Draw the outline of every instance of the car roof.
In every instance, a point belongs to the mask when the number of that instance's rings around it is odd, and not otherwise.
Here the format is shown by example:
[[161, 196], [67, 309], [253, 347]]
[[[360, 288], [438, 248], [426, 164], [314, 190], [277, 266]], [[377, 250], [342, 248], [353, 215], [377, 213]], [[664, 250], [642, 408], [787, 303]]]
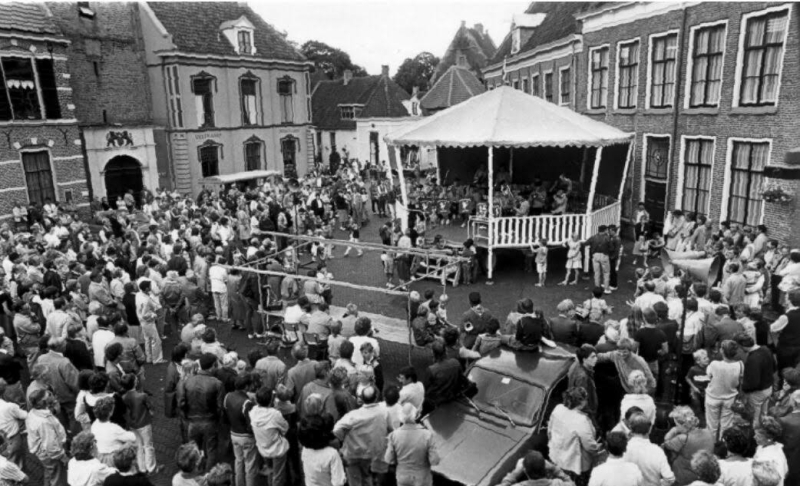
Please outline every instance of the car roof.
[[524, 382], [542, 387], [546, 390], [550, 389], [566, 375], [575, 358], [574, 354], [561, 347], [553, 348], [547, 348], [541, 351], [527, 351], [515, 350], [504, 347], [499, 347], [486, 356], [477, 361], [474, 366], [501, 374], [505, 376], [509, 376]]

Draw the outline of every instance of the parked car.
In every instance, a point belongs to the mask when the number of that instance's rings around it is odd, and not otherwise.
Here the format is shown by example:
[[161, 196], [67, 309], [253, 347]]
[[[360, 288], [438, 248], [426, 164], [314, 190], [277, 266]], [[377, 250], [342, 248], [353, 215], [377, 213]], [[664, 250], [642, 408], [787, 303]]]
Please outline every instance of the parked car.
[[465, 397], [438, 407], [423, 419], [423, 424], [432, 431], [441, 460], [433, 469], [438, 484], [449, 483], [473, 486], [496, 486], [527, 451], [534, 449], [545, 452], [547, 443], [546, 422], [567, 386], [567, 373], [575, 358], [573, 353], [560, 347], [537, 352], [517, 351], [502, 347], [475, 362], [467, 371], [468, 378], [477, 388], [477, 393], [471, 398]]

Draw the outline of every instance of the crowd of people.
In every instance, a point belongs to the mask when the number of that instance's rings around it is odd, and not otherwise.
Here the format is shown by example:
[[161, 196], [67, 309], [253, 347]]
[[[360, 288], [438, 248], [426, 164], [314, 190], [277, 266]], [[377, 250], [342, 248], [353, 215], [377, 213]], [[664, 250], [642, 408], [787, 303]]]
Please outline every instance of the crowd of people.
[[[396, 188], [383, 179], [369, 183], [347, 162], [334, 175], [314, 172], [300, 180], [272, 180], [253, 187], [202, 191], [197, 198], [161, 191], [122, 195], [114, 206], [95, 200], [90, 223], [50, 202], [41, 212], [15, 208], [13, 223], [0, 226], [0, 320], [0, 484], [22, 483], [37, 462], [47, 486], [147, 486], [164, 467], [154, 453], [153, 424], [160, 410], [179, 425], [182, 445], [167, 458], [181, 470], [172, 479], [173, 486], [341, 485], [430, 485], [439, 456], [432, 433], [420, 424], [421, 416], [473, 389], [464, 372], [468, 364], [503, 345], [530, 354], [563, 344], [576, 351], [566, 389], [549, 416], [547, 449], [528, 451], [503, 480], [502, 485], [800, 485], [800, 253], [768, 239], [766, 227], [756, 231], [723, 224], [718, 232], [705, 218], [674, 213], [657, 246], [680, 252], [702, 251], [725, 259], [713, 284], [695, 281], [689, 273], [648, 266], [652, 240], [643, 206], [636, 217], [636, 247], [645, 262], [626, 319], [613, 320], [604, 296], [614, 289], [621, 244], [614, 228], [604, 228], [589, 240], [569, 242], [565, 285], [580, 280], [580, 250], [586, 248], [593, 263], [595, 286], [590, 296], [558, 303], [558, 315], [548, 316], [529, 299], [522, 299], [503, 322], [483, 304], [480, 292], [469, 293], [470, 309], [459, 318], [447, 315], [448, 295], [411, 292], [410, 320], [416, 345], [430, 348], [432, 361], [425, 371], [406, 366], [396, 376], [384, 376], [379, 341], [373, 337], [373, 323], [351, 302], [347, 307], [354, 335], [343, 336], [343, 323], [330, 315], [334, 295], [327, 260], [346, 256], [324, 241], [344, 233], [360, 256], [359, 233], [371, 216], [388, 218], [378, 233], [384, 243], [397, 248], [382, 257], [389, 287], [410, 281], [413, 260], [402, 251], [423, 242], [426, 227], [415, 223], [405, 233], [393, 222]], [[241, 331], [254, 340], [252, 348], [238, 353], [217, 338], [222, 325]], [[272, 305], [283, 307], [283, 325], [277, 331], [259, 311]], [[167, 365], [164, 389], [155, 389], [146, 377], [159, 365]], [[548, 254], [535, 247], [531, 254], [543, 285]], [[287, 274], [265, 276], [237, 269], [245, 265]], [[466, 284], [474, 280], [477, 263], [472, 259], [464, 271]], [[679, 406], [663, 409], [677, 385]], [[767, 302], [778, 317], [770, 323], [761, 309]], [[300, 262], [304, 253], [312, 260], [311, 269]], [[280, 356], [288, 342], [292, 357]], [[316, 279], [293, 278], [301, 271]], [[555, 196], [570, 189], [555, 185]], [[291, 235], [317, 236], [312, 242]]]

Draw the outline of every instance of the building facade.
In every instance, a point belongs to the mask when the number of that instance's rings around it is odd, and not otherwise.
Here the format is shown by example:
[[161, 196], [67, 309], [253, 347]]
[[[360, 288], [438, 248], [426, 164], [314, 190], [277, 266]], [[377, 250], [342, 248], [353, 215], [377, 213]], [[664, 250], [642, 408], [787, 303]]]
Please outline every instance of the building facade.
[[138, 4], [122, 2], [49, 2], [48, 7], [53, 15], [53, 20], [70, 43], [67, 49], [69, 60], [68, 66], [76, 115], [82, 131], [92, 195], [99, 198], [106, 197], [112, 203], [131, 188], [138, 197], [144, 187], [152, 191], [158, 186], [170, 188], [168, 160], [164, 151], [166, 139], [163, 128], [152, 125], [152, 103], [139, 21]]
[[195, 194], [202, 189], [202, 180], [206, 177], [252, 170], [276, 170], [288, 176], [303, 175], [313, 163], [314, 149], [311, 123], [311, 90], [309, 74], [312, 64], [290, 45], [283, 36], [245, 5], [232, 2], [205, 2], [187, 3], [151, 2], [138, 5], [155, 123], [166, 127], [166, 140], [170, 171], [168, 177], [176, 191]]
[[[523, 63], [507, 61], [506, 80], [524, 90], [526, 77], [530, 91], [548, 97], [547, 86], [553, 83], [552, 99], [559, 99], [555, 77], [541, 85], [541, 70], [560, 73], [569, 64], [572, 86], [570, 90], [571, 108], [636, 135], [636, 145], [623, 198], [628, 216], [636, 203], [643, 200], [654, 221], [663, 221], [667, 210], [678, 209], [704, 214], [715, 221], [729, 221], [744, 225], [766, 224], [772, 236], [787, 241], [800, 241], [800, 229], [794, 223], [800, 215], [797, 201], [800, 171], [787, 154], [797, 146], [794, 130], [797, 113], [800, 109], [800, 43], [797, 7], [792, 3], [744, 3], [678, 2], [609, 4], [579, 8], [571, 15], [578, 23], [577, 32], [551, 42], [552, 47], [561, 44], [563, 58], [531, 60], [534, 74], [513, 67]], [[503, 82], [502, 69], [494, 68], [489, 86]], [[791, 197], [791, 202], [774, 196], [777, 187]], [[531, 51], [549, 46], [531, 46]], [[564, 85], [559, 76], [557, 86]]]
[[0, 129], [0, 218], [9, 218], [15, 202], [42, 204], [48, 200], [75, 204], [80, 209], [87, 208], [89, 194], [80, 132], [76, 118], [68, 65], [68, 40], [60, 34], [44, 4], [26, 3], [2, 3], [0, 9]]

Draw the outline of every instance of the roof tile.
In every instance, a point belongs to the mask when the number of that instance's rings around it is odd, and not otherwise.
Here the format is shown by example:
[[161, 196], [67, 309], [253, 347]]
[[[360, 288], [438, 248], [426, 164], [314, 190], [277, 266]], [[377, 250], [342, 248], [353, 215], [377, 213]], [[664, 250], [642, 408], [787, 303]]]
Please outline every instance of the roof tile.
[[292, 46], [283, 35], [247, 6], [237, 2], [147, 2], [149, 6], [172, 37], [177, 49], [182, 52], [231, 56], [237, 55], [236, 50], [219, 29], [224, 22], [236, 20], [244, 16], [255, 26], [253, 43], [257, 52], [251, 57], [295, 61], [305, 61], [305, 57]]
[[0, 30], [12, 30], [45, 34], [58, 34], [59, 32], [43, 5], [31, 2], [0, 2]]
[[455, 105], [484, 92], [485, 88], [472, 71], [463, 67], [451, 66], [438, 80], [420, 101], [421, 106], [428, 112], [441, 110]]
[[376, 75], [370, 76], [353, 78], [345, 85], [342, 79], [336, 80], [328, 80], [319, 82], [312, 95], [312, 104], [313, 122], [318, 128], [333, 130], [356, 130], [356, 120], [341, 120], [339, 105], [346, 104], [357, 104], [364, 105], [359, 118], [380, 117], [387, 117], [392, 118], [408, 116], [408, 111], [401, 102], [410, 98], [409, 94], [387, 76]]

